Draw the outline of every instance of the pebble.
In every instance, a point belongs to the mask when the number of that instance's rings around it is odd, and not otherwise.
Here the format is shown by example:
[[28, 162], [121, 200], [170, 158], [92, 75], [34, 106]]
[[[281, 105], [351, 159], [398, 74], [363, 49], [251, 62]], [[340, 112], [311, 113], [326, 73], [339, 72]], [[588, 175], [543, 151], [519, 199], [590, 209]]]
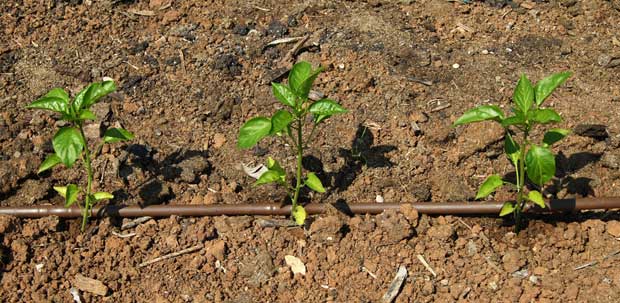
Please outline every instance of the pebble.
[[457, 63], [455, 63], [451, 66], [455, 69], [457, 69], [461, 66]]
[[377, 203], [384, 203], [385, 200], [384, 199], [381, 195], [376, 195], [376, 199], [375, 199]]
[[489, 54], [489, 51], [485, 49], [480, 52], [485, 55]]

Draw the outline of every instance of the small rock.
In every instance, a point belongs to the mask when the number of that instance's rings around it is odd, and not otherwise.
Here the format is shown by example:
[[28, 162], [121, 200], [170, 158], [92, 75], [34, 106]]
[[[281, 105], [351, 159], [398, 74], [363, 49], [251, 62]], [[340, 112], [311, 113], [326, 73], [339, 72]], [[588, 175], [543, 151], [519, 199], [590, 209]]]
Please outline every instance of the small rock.
[[378, 195], [376, 195], [376, 199], [375, 199], [377, 203], [384, 203], [385, 201], [386, 200], [382, 197], [384, 196]]
[[605, 153], [601, 158], [601, 163], [603, 167], [605, 167], [615, 169], [620, 168], [620, 158], [617, 154], [609, 153]]
[[442, 241], [454, 240], [455, 232], [452, 226], [453, 225], [446, 224], [448, 225], [442, 225], [434, 226], [430, 227], [427, 231], [427, 234], [430, 238], [435, 239]]
[[539, 280], [538, 276], [535, 275], [531, 275], [529, 278], [529, 280], [531, 283], [536, 285], [539, 284]]
[[523, 269], [513, 272], [512, 275], [513, 277], [523, 279], [529, 276], [529, 271], [527, 269]]
[[226, 142], [227, 141], [225, 136], [223, 134], [219, 133], [218, 133], [214, 135], [213, 140], [213, 147], [217, 149], [221, 148]]
[[276, 268], [273, 263], [273, 259], [269, 253], [261, 250], [256, 256], [248, 255], [242, 261], [240, 266], [239, 275], [248, 279], [248, 283], [252, 286], [257, 287], [270, 280], [276, 272]]
[[616, 238], [620, 237], [620, 221], [608, 221], [606, 225], [606, 231], [611, 235]]
[[455, 63], [451, 66], [455, 69], [457, 69], [461, 66], [457, 63]]
[[497, 282], [493, 281], [491, 281], [488, 285], [491, 290], [496, 291], [498, 288]]
[[216, 240], [208, 242], [205, 245], [207, 255], [211, 255], [217, 259], [217, 260], [224, 261], [224, 259], [226, 252], [227, 247], [225, 241], [220, 239], [221, 240]]
[[280, 38], [287, 34], [288, 32], [288, 28], [282, 23], [276, 20], [273, 20], [269, 25], [267, 31], [268, 34], [275, 37]]
[[504, 269], [505, 270], [510, 273], [516, 272], [517, 271], [523, 267], [526, 263], [525, 259], [521, 258], [521, 254], [518, 250], [514, 249], [509, 249], [504, 255], [502, 258], [503, 265]]

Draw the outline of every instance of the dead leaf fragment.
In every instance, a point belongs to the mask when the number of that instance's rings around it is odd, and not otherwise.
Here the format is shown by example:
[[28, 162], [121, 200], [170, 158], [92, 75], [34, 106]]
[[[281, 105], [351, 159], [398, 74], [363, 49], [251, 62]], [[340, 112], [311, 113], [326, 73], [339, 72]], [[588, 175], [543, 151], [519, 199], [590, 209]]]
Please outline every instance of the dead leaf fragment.
[[287, 265], [291, 267], [291, 269], [294, 274], [299, 274], [297, 273], [304, 275], [306, 274], [306, 268], [304, 263], [298, 258], [294, 256], [288, 255], [285, 256], [285, 261]]

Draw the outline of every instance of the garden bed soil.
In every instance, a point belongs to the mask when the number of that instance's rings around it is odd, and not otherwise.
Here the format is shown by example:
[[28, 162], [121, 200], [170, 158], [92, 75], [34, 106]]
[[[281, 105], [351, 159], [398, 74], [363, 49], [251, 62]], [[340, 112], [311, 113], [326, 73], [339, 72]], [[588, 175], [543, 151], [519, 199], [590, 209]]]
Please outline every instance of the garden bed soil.
[[[478, 185], [491, 173], [510, 174], [511, 167], [503, 155], [503, 130], [491, 123], [452, 128], [451, 123], [472, 105], [499, 104], [508, 112], [513, 87], [522, 72], [537, 80], [553, 72], [571, 70], [575, 75], [548, 100], [565, 118], [559, 125], [575, 132], [555, 147], [558, 171], [544, 193], [555, 198], [620, 196], [620, 106], [619, 57], [620, 51], [620, 3], [616, 0], [574, 1], [408, 1], [294, 2], [196, 1], [27, 1], [17, 0], [0, 5], [0, 206], [63, 204], [51, 186], [85, 181], [79, 171], [60, 167], [38, 176], [37, 167], [52, 149], [50, 140], [59, 125], [49, 112], [24, 110], [24, 106], [54, 87], [62, 87], [74, 94], [87, 84], [109, 76], [117, 82], [119, 90], [96, 105], [94, 111], [103, 121], [88, 128], [87, 137], [98, 137], [106, 127], [123, 126], [137, 135], [131, 143], [109, 146], [95, 162], [95, 188], [115, 193], [114, 204], [233, 204], [283, 200], [286, 192], [272, 186], [254, 187], [241, 165], [263, 163], [269, 154], [290, 169], [295, 161], [281, 142], [269, 139], [250, 151], [236, 149], [236, 135], [243, 122], [256, 115], [267, 115], [280, 106], [271, 94], [270, 86], [292, 63], [285, 60], [294, 43], [266, 46], [277, 38], [310, 36], [295, 58], [326, 67], [317, 80], [316, 90], [346, 107], [350, 113], [330, 118], [305, 156], [304, 168], [316, 171], [328, 190], [326, 194], [305, 194], [304, 201], [322, 203], [375, 201], [379, 195], [386, 202], [472, 201]], [[620, 295], [620, 216], [614, 211], [534, 217], [524, 231], [514, 235], [510, 222], [488, 217], [427, 217], [408, 209], [401, 213], [351, 217], [336, 212], [311, 218], [305, 227], [266, 227], [265, 218], [242, 217], [194, 218], [174, 217], [149, 221], [121, 232], [117, 218], [94, 221], [80, 234], [78, 221], [54, 218], [28, 219], [0, 217], [1, 282], [0, 297], [5, 302], [70, 302], [78, 274], [100, 281], [105, 287], [104, 297], [79, 289], [83, 302], [378, 302], [402, 264], [409, 271], [396, 302], [617, 302]], [[284, 256], [297, 256], [305, 265], [307, 274], [293, 274]], [[142, 262], [188, 248], [195, 251], [141, 267]], [[493, 197], [498, 200], [508, 199], [514, 194], [504, 189]]]

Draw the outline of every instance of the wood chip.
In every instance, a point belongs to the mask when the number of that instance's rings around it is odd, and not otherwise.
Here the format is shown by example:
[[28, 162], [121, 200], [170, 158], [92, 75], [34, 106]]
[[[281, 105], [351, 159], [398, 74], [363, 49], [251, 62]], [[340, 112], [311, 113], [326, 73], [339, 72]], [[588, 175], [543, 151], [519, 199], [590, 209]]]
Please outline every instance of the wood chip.
[[83, 291], [92, 293], [97, 295], [104, 296], [107, 294], [108, 290], [107, 286], [104, 285], [101, 281], [94, 279], [86, 277], [80, 274], [77, 274], [73, 282], [73, 286], [78, 289]]
[[150, 10], [140, 10], [130, 9], [126, 12], [136, 15], [143, 16], [155, 16], [155, 12]]
[[407, 276], [407, 272], [406, 267], [401, 265], [398, 270], [397, 273], [391, 283], [386, 292], [383, 296], [381, 300], [382, 303], [390, 303], [394, 301], [394, 300], [400, 292], [401, 287], [405, 280]]
[[137, 226], [152, 219], [152, 217], [148, 216], [143, 216], [145, 217], [140, 217], [134, 220], [124, 224], [121, 226], [121, 230], [124, 230], [132, 228]]

